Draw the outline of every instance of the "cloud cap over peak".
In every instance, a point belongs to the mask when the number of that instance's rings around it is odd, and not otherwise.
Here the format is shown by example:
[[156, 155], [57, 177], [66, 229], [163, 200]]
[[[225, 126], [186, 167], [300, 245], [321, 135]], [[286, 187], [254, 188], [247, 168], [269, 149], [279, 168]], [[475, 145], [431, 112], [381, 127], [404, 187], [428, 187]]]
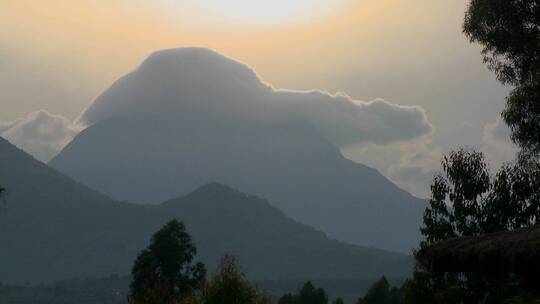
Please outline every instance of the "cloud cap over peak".
[[189, 123], [191, 127], [203, 127], [216, 122], [227, 124], [237, 122], [263, 124], [297, 124], [308, 125], [319, 131], [321, 135], [338, 146], [344, 146], [365, 142], [385, 143], [410, 140], [429, 134], [433, 128], [424, 110], [419, 107], [397, 105], [380, 99], [368, 102], [355, 100], [343, 94], [334, 95], [320, 91], [298, 91], [274, 89], [260, 78], [252, 68], [211, 50], [203, 48], [179, 48], [159, 51], [152, 54], [132, 72], [119, 79], [95, 100], [80, 116], [78, 123], [88, 126], [114, 117], [135, 118], [157, 118]]

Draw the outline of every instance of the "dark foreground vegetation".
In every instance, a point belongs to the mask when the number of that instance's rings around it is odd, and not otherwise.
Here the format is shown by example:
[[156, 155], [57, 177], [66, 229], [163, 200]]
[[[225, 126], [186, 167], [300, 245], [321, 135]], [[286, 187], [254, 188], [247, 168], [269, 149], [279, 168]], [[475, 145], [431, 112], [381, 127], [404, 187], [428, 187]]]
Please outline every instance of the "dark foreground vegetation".
[[[110, 276], [105, 278], [74, 279], [44, 284], [19, 286], [0, 284], [0, 303], [5, 304], [74, 304], [126, 304], [131, 276]], [[367, 292], [376, 279], [325, 279], [311, 281], [313, 285], [323, 288], [329, 299], [328, 303], [334, 303], [338, 297], [346, 303], [354, 303]], [[267, 280], [261, 281], [257, 280], [252, 283], [271, 296], [272, 302], [277, 302], [284, 294], [295, 293], [307, 282], [298, 280]], [[388, 280], [392, 286], [402, 286], [404, 279], [389, 279]]]
[[[406, 284], [405, 303], [539, 303], [540, 291], [536, 280], [538, 259], [534, 259], [537, 250], [538, 234], [534, 233], [540, 213], [540, 0], [472, 0], [465, 18], [464, 31], [471, 41], [483, 45], [484, 60], [501, 82], [513, 87], [501, 116], [511, 129], [511, 138], [521, 149], [515, 161], [505, 165], [493, 175], [483, 154], [469, 149], [459, 149], [442, 159], [443, 172], [435, 178], [431, 187], [432, 193], [430, 204], [425, 213], [422, 233], [425, 238], [417, 255], [417, 268], [412, 279]], [[532, 267], [522, 267], [523, 262], [516, 259], [518, 255], [526, 256]]]
[[[132, 280], [127, 301], [131, 304], [175, 304], [179, 303], [210, 304], [236, 303], [241, 304], [265, 304], [273, 302], [271, 295], [249, 281], [241, 270], [237, 259], [232, 256], [223, 256], [214, 274], [207, 278], [204, 264], [194, 261], [196, 249], [183, 223], [173, 220], [166, 225], [153, 236], [149, 247], [141, 252], [135, 262], [132, 271]], [[311, 282], [307, 282], [297, 293], [288, 293], [280, 297], [277, 302], [281, 304], [329, 304], [329, 297], [324, 289], [316, 287]], [[399, 304], [400, 289], [392, 288], [385, 277], [372, 286], [364, 297], [357, 300], [357, 304]], [[333, 302], [337, 304], [345, 302], [340, 298], [336, 298]]]

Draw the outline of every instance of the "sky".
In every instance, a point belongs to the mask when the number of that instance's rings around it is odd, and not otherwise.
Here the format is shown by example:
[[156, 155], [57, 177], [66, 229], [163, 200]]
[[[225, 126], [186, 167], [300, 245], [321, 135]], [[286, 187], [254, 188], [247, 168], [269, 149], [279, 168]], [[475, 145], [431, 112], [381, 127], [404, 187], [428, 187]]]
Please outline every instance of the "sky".
[[501, 86], [483, 64], [479, 46], [470, 44], [460, 29], [468, 0], [365, 0], [231, 1], [207, 0], [19, 0], [0, 3], [0, 133], [46, 162], [79, 131], [72, 123], [95, 99], [117, 79], [132, 70], [151, 53], [161, 49], [190, 46], [207, 47], [250, 66], [266, 82], [279, 89], [306, 90], [317, 89], [334, 94], [340, 92], [360, 101], [383, 100], [403, 106], [417, 106], [423, 110], [433, 128], [432, 132], [413, 139], [388, 143], [362, 142], [341, 147], [348, 158], [374, 167], [401, 187], [419, 196], [428, 196], [429, 182], [437, 171], [442, 153], [461, 146], [477, 147], [486, 153], [494, 166], [511, 159], [515, 149], [508, 141], [505, 126], [499, 119], [508, 88]]

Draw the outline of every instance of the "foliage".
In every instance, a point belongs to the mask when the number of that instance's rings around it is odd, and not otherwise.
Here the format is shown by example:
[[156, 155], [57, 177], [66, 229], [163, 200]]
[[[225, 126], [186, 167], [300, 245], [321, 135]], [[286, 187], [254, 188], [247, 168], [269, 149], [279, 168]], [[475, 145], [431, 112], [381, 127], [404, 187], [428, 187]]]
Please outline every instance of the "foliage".
[[321, 288], [316, 288], [312, 283], [308, 281], [303, 286], [297, 294], [293, 294], [289, 293], [284, 295], [279, 299], [278, 304], [328, 304], [328, 297], [325, 291]]
[[344, 302], [342, 298], [337, 298], [331, 303], [336, 304], [344, 304]]
[[472, 150], [460, 149], [444, 157], [442, 162], [443, 172], [435, 177], [431, 187], [432, 193], [430, 203], [424, 214], [424, 225], [421, 230], [425, 238], [422, 247], [453, 237], [468, 236], [503, 231], [509, 231], [524, 227], [534, 226], [540, 215], [540, 162], [535, 158], [522, 154], [513, 162], [505, 165], [492, 177], [483, 154]]
[[0, 185], [0, 207], [2, 204], [2, 200], [5, 194], [6, 189]]
[[209, 281], [204, 291], [202, 302], [204, 304], [265, 304], [270, 303], [269, 298], [252, 285], [240, 270], [236, 258], [232, 256], [225, 256], [222, 259], [215, 275]]
[[133, 280], [130, 287], [129, 303], [134, 304], [175, 304], [189, 298], [203, 286], [206, 273], [204, 265], [200, 263], [191, 264], [197, 251], [185, 229], [184, 224], [173, 219], [161, 229], [153, 235], [150, 246], [139, 254], [134, 264], [132, 271]]
[[513, 131], [512, 137], [514, 141], [524, 148], [540, 153], [540, 10], [540, 0], [472, 0], [467, 11], [463, 28], [465, 33], [472, 42], [480, 43], [483, 47], [484, 60], [502, 83], [514, 86], [513, 90], [507, 99], [507, 104], [503, 117]]
[[472, 235], [480, 232], [480, 225], [482, 201], [490, 187], [490, 175], [483, 154], [479, 152], [462, 149], [453, 152], [443, 158], [442, 165], [443, 173], [436, 176], [431, 186], [432, 195], [429, 205], [424, 214], [424, 226], [420, 229], [425, 238], [420, 247], [429, 245], [452, 237]]
[[[540, 0], [471, 0], [464, 22], [464, 31], [471, 41], [482, 44], [484, 60], [502, 83], [515, 86], [508, 98], [503, 117], [511, 129], [513, 141], [521, 146], [522, 151], [517, 160], [502, 167], [495, 176], [491, 177], [486, 161], [481, 153], [462, 149], [443, 158], [443, 174], [436, 176], [431, 187], [432, 195], [429, 206], [425, 212], [422, 233], [426, 239], [419, 246], [424, 247], [449, 238], [512, 230], [535, 225], [540, 213], [540, 169], [538, 156], [540, 146]], [[513, 302], [520, 297], [517, 279], [509, 273], [490, 277], [477, 273], [431, 273], [426, 265], [419, 265], [412, 279], [405, 284], [403, 295], [404, 303], [506, 303]]]
[[500, 169], [492, 183], [491, 190], [483, 206], [482, 221], [484, 232], [492, 232], [508, 230], [513, 230], [524, 227], [528, 227], [536, 225], [537, 221], [540, 217], [540, 160], [534, 157], [521, 153], [514, 162], [506, 165]]
[[400, 304], [400, 290], [395, 287], [391, 287], [386, 277], [383, 277], [373, 285], [368, 291], [364, 297], [358, 300], [357, 304]]
[[[536, 158], [523, 154], [515, 161], [504, 166], [492, 177], [483, 154], [472, 150], [460, 149], [443, 158], [442, 164], [443, 172], [435, 177], [431, 187], [432, 195], [429, 206], [425, 211], [424, 224], [421, 231], [425, 238], [421, 244], [422, 248], [450, 238], [477, 235], [501, 231], [508, 231], [523, 227], [535, 225], [540, 212], [540, 164]], [[501, 274], [495, 277], [474, 273], [430, 273], [426, 265], [418, 265], [418, 269], [415, 273], [413, 279], [405, 284], [404, 295], [407, 303], [431, 303], [444, 301], [446, 303], [480, 303], [485, 300], [491, 303], [505, 303], [508, 299], [516, 297], [520, 292], [516, 284], [516, 279], [510, 274]]]

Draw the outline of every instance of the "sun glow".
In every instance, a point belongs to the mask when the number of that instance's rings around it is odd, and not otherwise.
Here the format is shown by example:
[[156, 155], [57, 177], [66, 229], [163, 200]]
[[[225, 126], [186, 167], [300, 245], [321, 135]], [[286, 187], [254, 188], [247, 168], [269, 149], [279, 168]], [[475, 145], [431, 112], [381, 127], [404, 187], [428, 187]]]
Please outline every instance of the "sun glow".
[[213, 15], [234, 23], [269, 24], [290, 23], [303, 22], [326, 16], [332, 13], [344, 0], [334, 0], [330, 1], [326, 0], [225, 0], [193, 0], [193, 4], [197, 7], [211, 12]]

